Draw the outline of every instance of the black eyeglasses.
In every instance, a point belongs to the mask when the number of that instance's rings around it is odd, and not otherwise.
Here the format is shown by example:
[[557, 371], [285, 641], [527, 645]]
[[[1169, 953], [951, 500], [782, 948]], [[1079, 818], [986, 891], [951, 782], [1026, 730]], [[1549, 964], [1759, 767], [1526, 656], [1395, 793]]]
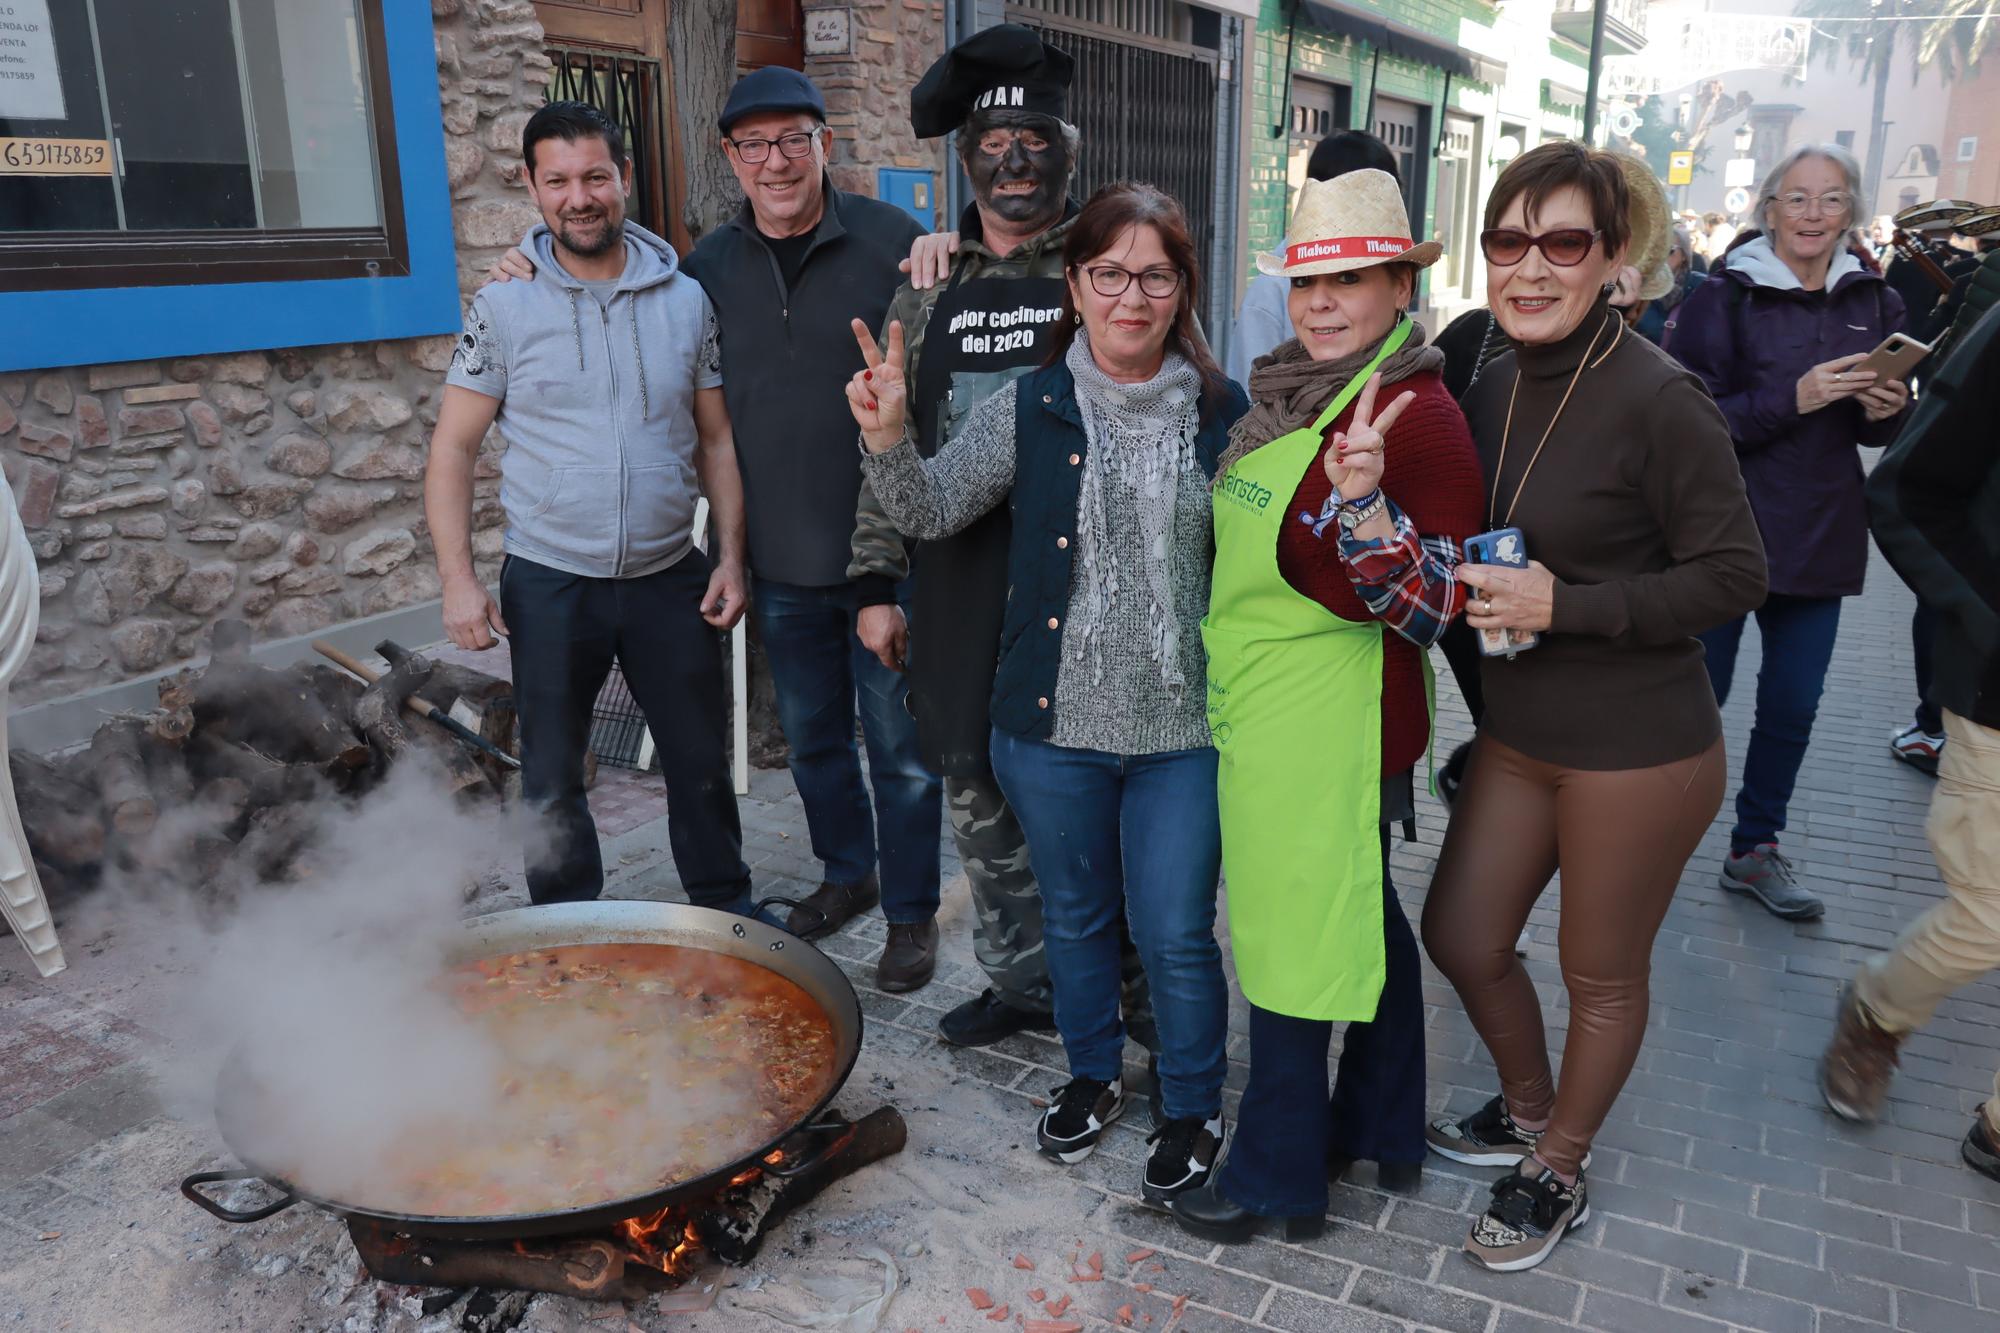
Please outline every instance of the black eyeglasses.
[[1106, 265], [1087, 267], [1083, 270], [1089, 275], [1092, 288], [1101, 296], [1109, 298], [1123, 295], [1136, 277], [1142, 294], [1150, 298], [1162, 299], [1175, 295], [1183, 276], [1177, 268], [1156, 268], [1137, 273], [1115, 266]]
[[1549, 264], [1560, 267], [1572, 267], [1582, 262], [1592, 249], [1599, 235], [1595, 230], [1576, 228], [1557, 229], [1537, 235], [1511, 228], [1499, 228], [1482, 231], [1480, 238], [1482, 252], [1489, 263], [1502, 266], [1510, 266], [1520, 263], [1531, 249], [1539, 249]]
[[791, 159], [805, 158], [810, 152], [818, 130], [785, 134], [775, 139], [728, 139], [738, 158], [748, 164], [758, 164], [767, 160], [774, 143], [784, 158]]

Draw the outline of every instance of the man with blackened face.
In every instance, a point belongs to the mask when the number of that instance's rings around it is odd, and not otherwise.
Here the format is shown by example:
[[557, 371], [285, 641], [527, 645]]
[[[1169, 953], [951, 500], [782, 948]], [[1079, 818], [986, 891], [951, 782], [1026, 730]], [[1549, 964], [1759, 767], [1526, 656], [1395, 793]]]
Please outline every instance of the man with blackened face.
[[[954, 254], [925, 238], [912, 256], [912, 282], [898, 292], [883, 328], [863, 330], [887, 345], [889, 327], [898, 325], [911, 429], [921, 454], [934, 455], [971, 408], [1044, 360], [1049, 329], [1062, 317], [1064, 287], [1062, 245], [1077, 208], [1068, 191], [1080, 141], [1066, 114], [1073, 61], [1027, 26], [1005, 24], [976, 33], [936, 61], [911, 93], [911, 125], [920, 138], [953, 135], [975, 199], [958, 221], [960, 242]], [[1003, 506], [954, 537], [913, 548], [889, 521], [864, 481], [848, 573], [861, 589], [857, 628], [865, 646], [909, 675], [909, 701], [925, 763], [943, 776], [948, 815], [975, 906], [975, 953], [990, 987], [940, 1020], [941, 1035], [957, 1045], [985, 1045], [1018, 1031], [1054, 1031], [1053, 998], [1043, 946], [1041, 901], [1022, 831], [988, 764], [989, 710], [1007, 591], [1008, 512]], [[1154, 1041], [1143, 972], [1128, 942], [1125, 963], [1128, 1027], [1149, 1044]], [[896, 585], [911, 580], [908, 620], [896, 602]]]

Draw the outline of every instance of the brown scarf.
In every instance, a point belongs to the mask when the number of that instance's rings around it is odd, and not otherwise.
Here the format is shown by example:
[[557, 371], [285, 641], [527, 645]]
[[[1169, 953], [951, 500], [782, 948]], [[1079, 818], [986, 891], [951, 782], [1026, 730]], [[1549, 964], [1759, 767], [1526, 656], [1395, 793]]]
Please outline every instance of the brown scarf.
[[[1215, 475], [1218, 484], [1235, 461], [1267, 443], [1311, 424], [1330, 402], [1374, 356], [1387, 337], [1343, 358], [1314, 362], [1296, 338], [1283, 342], [1270, 353], [1254, 362], [1248, 389], [1251, 405], [1247, 413], [1231, 428], [1229, 445], [1219, 461]], [[1425, 372], [1440, 372], [1444, 365], [1444, 353], [1428, 344], [1423, 326], [1414, 323], [1408, 341], [1377, 368], [1385, 386]]]

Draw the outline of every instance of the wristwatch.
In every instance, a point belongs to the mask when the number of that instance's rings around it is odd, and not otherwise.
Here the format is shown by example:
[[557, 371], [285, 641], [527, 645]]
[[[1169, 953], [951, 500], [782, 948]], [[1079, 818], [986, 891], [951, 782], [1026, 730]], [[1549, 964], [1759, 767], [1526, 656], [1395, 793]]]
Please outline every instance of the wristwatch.
[[1360, 526], [1386, 511], [1386, 498], [1379, 489], [1357, 502], [1341, 501], [1338, 518], [1343, 533], [1351, 534]]

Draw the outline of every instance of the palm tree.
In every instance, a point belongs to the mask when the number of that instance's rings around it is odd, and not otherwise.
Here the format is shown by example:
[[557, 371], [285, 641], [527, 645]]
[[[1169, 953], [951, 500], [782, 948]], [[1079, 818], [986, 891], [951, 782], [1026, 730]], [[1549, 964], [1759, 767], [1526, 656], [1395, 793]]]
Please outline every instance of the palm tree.
[[1895, 61], [1899, 33], [1910, 37], [1912, 82], [1923, 68], [1936, 63], [1947, 81], [1969, 72], [1995, 42], [2000, 26], [1992, 15], [1994, 0], [1800, 0], [1797, 16], [1827, 21], [1824, 26], [1816, 24], [1814, 52], [1831, 66], [1844, 56], [1849, 64], [1862, 69], [1873, 86], [1870, 139], [1863, 179], [1871, 197], [1879, 183], [1884, 153], [1884, 114], [1889, 78]]

